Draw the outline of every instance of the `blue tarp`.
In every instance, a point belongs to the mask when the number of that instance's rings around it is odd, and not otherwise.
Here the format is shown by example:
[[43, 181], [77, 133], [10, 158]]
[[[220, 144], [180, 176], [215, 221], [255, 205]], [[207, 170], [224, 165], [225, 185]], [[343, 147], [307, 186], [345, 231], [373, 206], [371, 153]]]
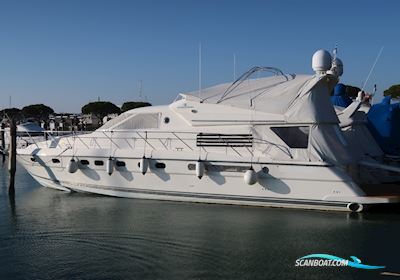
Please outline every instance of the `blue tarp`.
[[399, 103], [395, 104], [391, 104], [391, 96], [388, 96], [383, 99], [381, 103], [373, 105], [370, 109], [367, 116], [368, 118], [368, 126], [371, 132], [375, 139], [378, 143], [383, 151], [388, 154], [395, 155], [400, 155], [400, 107]]
[[352, 101], [346, 93], [346, 86], [343, 84], [340, 83], [336, 85], [334, 89], [334, 93], [331, 97], [332, 104], [336, 106], [345, 107], [349, 106], [352, 102]]

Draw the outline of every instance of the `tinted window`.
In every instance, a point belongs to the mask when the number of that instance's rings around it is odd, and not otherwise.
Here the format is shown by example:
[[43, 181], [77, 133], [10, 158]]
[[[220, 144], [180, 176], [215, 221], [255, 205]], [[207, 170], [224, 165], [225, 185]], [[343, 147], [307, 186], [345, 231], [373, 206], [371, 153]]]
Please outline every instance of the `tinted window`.
[[291, 148], [293, 148], [304, 149], [308, 147], [309, 127], [307, 126], [299, 126], [297, 127], [271, 127], [271, 130]]

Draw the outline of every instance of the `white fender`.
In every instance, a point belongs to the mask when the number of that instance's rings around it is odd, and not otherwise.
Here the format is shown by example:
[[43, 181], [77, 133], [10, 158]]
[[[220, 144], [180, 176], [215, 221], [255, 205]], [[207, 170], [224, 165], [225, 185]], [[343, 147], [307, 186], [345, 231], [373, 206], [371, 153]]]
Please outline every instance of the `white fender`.
[[204, 174], [205, 168], [204, 162], [203, 162], [199, 160], [199, 161], [196, 162], [196, 176], [200, 179], [202, 178]]
[[107, 161], [106, 167], [107, 173], [111, 176], [114, 170], [114, 161], [112, 157], [110, 156], [108, 160]]
[[75, 173], [78, 169], [78, 163], [74, 160], [76, 159], [72, 158], [71, 159], [68, 163], [67, 167], [67, 171], [70, 173]]
[[257, 181], [257, 175], [253, 168], [252, 167], [246, 171], [244, 175], [244, 182], [249, 185], [252, 185], [256, 183]]
[[147, 160], [145, 156], [143, 156], [140, 162], [140, 170], [143, 175], [145, 175], [146, 171], [147, 173], [148, 165], [148, 158]]

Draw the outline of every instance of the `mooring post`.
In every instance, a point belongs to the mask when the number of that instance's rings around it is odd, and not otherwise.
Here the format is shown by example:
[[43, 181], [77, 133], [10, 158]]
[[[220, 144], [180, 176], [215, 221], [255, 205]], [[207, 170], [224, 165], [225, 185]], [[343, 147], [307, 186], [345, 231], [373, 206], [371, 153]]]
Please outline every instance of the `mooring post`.
[[15, 186], [14, 188], [15, 183], [16, 163], [16, 135], [17, 137], [16, 121], [12, 118], [10, 121], [10, 135], [9, 156], [9, 185], [8, 192], [9, 190], [9, 195], [14, 195], [15, 193]]
[[3, 123], [1, 123], [0, 128], [1, 147], [2, 159], [3, 164], [5, 161], [5, 155], [6, 157], [5, 152], [5, 124]]

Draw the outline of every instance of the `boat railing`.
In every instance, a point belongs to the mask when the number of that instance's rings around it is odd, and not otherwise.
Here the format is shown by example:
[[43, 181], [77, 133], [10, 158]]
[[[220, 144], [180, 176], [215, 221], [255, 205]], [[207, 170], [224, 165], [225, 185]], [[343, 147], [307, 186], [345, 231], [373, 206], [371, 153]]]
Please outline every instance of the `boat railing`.
[[[24, 148], [30, 145], [34, 145], [38, 147], [38, 142], [44, 142], [48, 140], [55, 139], [55, 137], [61, 138], [65, 138], [74, 135], [80, 135], [90, 133], [86, 131], [62, 131], [48, 130], [38, 131], [34, 130], [34, 131], [25, 130], [23, 131], [17, 131], [17, 149]], [[9, 130], [4, 129], [4, 134], [6, 146], [6, 150], [10, 139]], [[2, 130], [0, 128], [0, 133]]]
[[[197, 149], [206, 153], [211, 151], [213, 147], [196, 146], [196, 138], [200, 132], [186, 131], [166, 131], [144, 130], [138, 130], [134, 131], [130, 130], [98, 130], [89, 132], [85, 131], [43, 131], [44, 135], [40, 137], [29, 135], [29, 137], [21, 140], [25, 142], [25, 146], [30, 145], [35, 145], [39, 148], [44, 146], [48, 148], [58, 148], [62, 149], [69, 148], [74, 149], [80, 142], [80, 146], [90, 150], [96, 148], [103, 149], [118, 149], [125, 148], [132, 149], [143, 148], [155, 151], [159, 150], [168, 151], [182, 151], [186, 149], [193, 151]], [[231, 151], [240, 157], [247, 155], [254, 156], [255, 145], [259, 144], [263, 145], [274, 146], [282, 152], [286, 154], [291, 158], [294, 158], [289, 148], [276, 143], [253, 137], [252, 143], [251, 147], [247, 146], [239, 147], [235, 145], [231, 145], [222, 138], [219, 139], [226, 144], [220, 147], [225, 148], [226, 154]]]

